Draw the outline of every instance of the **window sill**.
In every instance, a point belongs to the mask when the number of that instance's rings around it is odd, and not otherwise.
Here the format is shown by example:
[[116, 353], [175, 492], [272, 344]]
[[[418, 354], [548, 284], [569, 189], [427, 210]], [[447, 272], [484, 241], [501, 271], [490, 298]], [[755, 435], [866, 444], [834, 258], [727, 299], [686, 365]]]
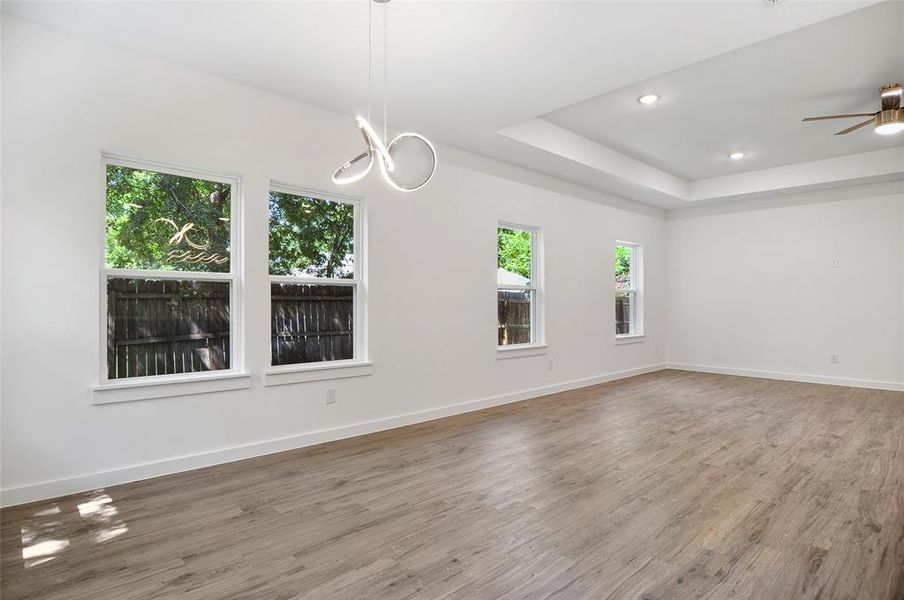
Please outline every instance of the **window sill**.
[[188, 376], [166, 376], [117, 380], [94, 386], [92, 390], [92, 404], [98, 405], [190, 395], [245, 389], [251, 388], [251, 374], [240, 372], [208, 373], [192, 374]]
[[615, 340], [615, 345], [619, 345], [640, 343], [645, 342], [645, 334], [628, 334], [624, 335], [616, 335]]
[[360, 361], [354, 362], [348, 361], [338, 362], [330, 363], [319, 363], [311, 365], [288, 365], [272, 367], [264, 374], [264, 386], [273, 386], [320, 381], [325, 380], [352, 378], [373, 375], [373, 363], [369, 361]]
[[548, 353], [548, 346], [545, 344], [520, 344], [509, 346], [497, 347], [496, 359], [499, 360], [544, 355]]

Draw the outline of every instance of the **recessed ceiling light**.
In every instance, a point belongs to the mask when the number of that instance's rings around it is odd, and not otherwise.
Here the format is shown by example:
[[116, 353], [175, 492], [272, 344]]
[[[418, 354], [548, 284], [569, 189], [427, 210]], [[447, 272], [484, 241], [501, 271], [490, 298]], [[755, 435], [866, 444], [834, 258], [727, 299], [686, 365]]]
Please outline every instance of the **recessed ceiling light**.
[[733, 152], [728, 155], [730, 159], [735, 160], [741, 160], [746, 155], [742, 152], [738, 151], [734, 152]]
[[660, 98], [657, 94], [646, 94], [641, 96], [637, 99], [640, 104], [648, 105], [656, 103]]

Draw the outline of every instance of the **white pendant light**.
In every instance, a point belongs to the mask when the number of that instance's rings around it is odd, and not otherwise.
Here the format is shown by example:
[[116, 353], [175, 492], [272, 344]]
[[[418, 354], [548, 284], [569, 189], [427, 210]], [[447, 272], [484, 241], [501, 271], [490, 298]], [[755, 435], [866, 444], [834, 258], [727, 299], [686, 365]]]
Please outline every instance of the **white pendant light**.
[[[387, 135], [388, 114], [386, 92], [388, 45], [388, 0], [369, 0], [368, 27], [368, 118], [356, 116], [355, 121], [365, 140], [366, 150], [345, 163], [336, 170], [332, 177], [333, 182], [339, 185], [347, 185], [360, 180], [369, 174], [375, 161], [379, 163], [380, 171], [385, 181], [396, 190], [407, 192], [414, 191], [423, 187], [429, 182], [436, 170], [436, 151], [428, 139], [416, 133], [403, 133], [398, 135], [387, 144], [383, 140]], [[372, 81], [372, 46], [370, 32], [372, 28], [372, 2], [383, 4], [383, 38], [384, 42], [383, 55], [383, 139], [374, 129], [369, 122], [370, 116]]]

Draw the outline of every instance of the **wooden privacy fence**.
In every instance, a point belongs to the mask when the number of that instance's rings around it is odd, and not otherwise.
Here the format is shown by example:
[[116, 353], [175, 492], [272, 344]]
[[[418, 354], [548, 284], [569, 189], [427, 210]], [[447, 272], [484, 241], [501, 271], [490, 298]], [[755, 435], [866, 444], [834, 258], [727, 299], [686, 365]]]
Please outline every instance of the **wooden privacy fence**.
[[108, 305], [107, 367], [109, 379], [215, 370], [229, 368], [230, 355], [229, 324], [229, 282], [149, 280], [113, 278], [107, 281]]
[[505, 290], [499, 289], [497, 296], [498, 318], [498, 346], [531, 342], [531, 291]]
[[616, 335], [630, 334], [631, 308], [631, 296], [627, 294], [616, 294], [615, 301]]
[[[108, 305], [107, 368], [110, 379], [216, 370], [230, 368], [230, 298], [228, 282], [159, 280], [112, 278], [107, 281]], [[353, 288], [349, 286], [275, 284], [271, 284], [271, 346], [274, 365], [353, 358]]]
[[321, 285], [272, 283], [271, 288], [271, 342], [272, 364], [276, 365], [333, 360], [354, 358], [353, 334], [354, 286], [338, 285]]

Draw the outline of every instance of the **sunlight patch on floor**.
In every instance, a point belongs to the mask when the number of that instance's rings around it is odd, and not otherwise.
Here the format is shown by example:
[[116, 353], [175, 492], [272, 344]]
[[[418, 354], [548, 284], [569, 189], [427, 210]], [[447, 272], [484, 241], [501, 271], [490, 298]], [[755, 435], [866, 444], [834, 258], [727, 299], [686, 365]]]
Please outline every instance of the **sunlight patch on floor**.
[[[63, 509], [57, 502], [31, 514], [21, 525], [22, 558], [25, 568], [32, 568], [50, 562], [57, 558], [74, 544], [79, 543], [83, 538], [79, 537], [71, 540], [64, 530]], [[77, 509], [79, 516], [87, 525], [88, 540], [94, 543], [103, 543], [125, 534], [129, 529], [121, 518], [112, 498], [101, 489], [89, 493], [84, 501], [77, 503]]]

